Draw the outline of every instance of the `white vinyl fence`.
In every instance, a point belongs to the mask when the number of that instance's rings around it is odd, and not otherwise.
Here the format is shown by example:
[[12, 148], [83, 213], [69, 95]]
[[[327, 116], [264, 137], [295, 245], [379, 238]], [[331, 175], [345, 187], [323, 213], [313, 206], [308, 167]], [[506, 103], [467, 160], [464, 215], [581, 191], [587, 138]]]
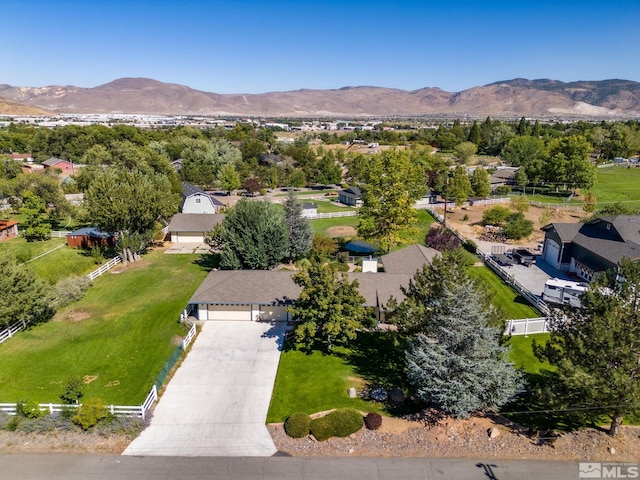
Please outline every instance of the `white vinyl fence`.
[[319, 213], [315, 215], [310, 216], [306, 217], [311, 220], [320, 219], [332, 218], [345, 217], [353, 217], [358, 215], [357, 211], [350, 210], [350, 211], [339, 212], [335, 212]]
[[89, 274], [87, 276], [91, 281], [105, 273], [120, 263], [121, 263], [122, 258], [118, 255], [105, 264], [101, 265], [100, 267], [93, 271]]
[[550, 331], [549, 321], [547, 317], [539, 317], [537, 318], [531, 318], [515, 320], [509, 320], [506, 325], [504, 332], [504, 335], [525, 335], [542, 333], [546, 333]]
[[27, 324], [23, 322], [16, 322], [11, 325], [6, 329], [0, 332], [0, 344], [12, 337], [16, 333], [26, 328]]

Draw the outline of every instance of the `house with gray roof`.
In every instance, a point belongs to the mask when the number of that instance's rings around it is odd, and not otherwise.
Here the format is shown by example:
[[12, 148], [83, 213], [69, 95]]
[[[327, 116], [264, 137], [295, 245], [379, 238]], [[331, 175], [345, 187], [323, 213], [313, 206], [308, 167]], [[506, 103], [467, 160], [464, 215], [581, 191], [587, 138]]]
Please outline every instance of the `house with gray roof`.
[[224, 214], [179, 213], [173, 216], [168, 228], [172, 243], [204, 243], [204, 236], [218, 224], [222, 222], [224, 218]]
[[[273, 271], [251, 270], [222, 270], [210, 272], [189, 301], [199, 320], [291, 321], [291, 317], [288, 309], [299, 296], [301, 289], [292, 279], [294, 272], [286, 270]], [[384, 263], [385, 272], [350, 272], [346, 274], [351, 282], [357, 279], [359, 292], [365, 299], [365, 306], [370, 307], [379, 321], [383, 321], [387, 305], [392, 297], [400, 302], [404, 299], [403, 288], [407, 288], [417, 269], [430, 262], [437, 251], [425, 247], [413, 246], [382, 257], [383, 262], [387, 260], [391, 271], [386, 271], [387, 263]]]
[[640, 258], [640, 215], [619, 215], [617, 216], [603, 217], [583, 224], [553, 223], [541, 228], [545, 233], [545, 237], [542, 254], [543, 259], [556, 269], [574, 273], [583, 280], [590, 281], [607, 270], [616, 269], [624, 257], [635, 260]]
[[179, 212], [187, 214], [219, 214], [225, 206], [223, 203], [199, 188], [188, 183], [182, 183], [182, 201], [180, 205]]

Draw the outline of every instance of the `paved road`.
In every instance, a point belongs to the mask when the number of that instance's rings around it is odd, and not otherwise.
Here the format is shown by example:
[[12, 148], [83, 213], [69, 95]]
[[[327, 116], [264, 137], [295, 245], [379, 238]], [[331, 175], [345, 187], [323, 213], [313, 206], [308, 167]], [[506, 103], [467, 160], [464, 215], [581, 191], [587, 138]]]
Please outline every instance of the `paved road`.
[[276, 323], [240, 321], [211, 321], [205, 323], [189, 353], [167, 387], [154, 411], [151, 423], [126, 449], [125, 455], [159, 455], [188, 457], [197, 456], [259, 456], [268, 457], [277, 452], [265, 425], [286, 326], [285, 322]]
[[309, 458], [293, 457], [247, 458], [216, 458], [126, 457], [118, 456], [9, 454], [0, 456], [0, 477], [4, 480], [177, 480], [215, 480], [265, 479], [282, 480], [334, 480], [351, 479], [382, 480], [450, 479], [457, 480], [514, 480], [535, 479], [566, 480], [578, 478], [578, 463], [573, 462], [508, 461], [463, 459], [375, 458]]

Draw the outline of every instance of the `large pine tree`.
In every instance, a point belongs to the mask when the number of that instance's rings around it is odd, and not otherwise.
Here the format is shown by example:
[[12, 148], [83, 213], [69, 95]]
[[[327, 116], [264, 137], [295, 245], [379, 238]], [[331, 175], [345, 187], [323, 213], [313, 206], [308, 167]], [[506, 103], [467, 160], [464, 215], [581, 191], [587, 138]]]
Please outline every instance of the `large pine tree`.
[[488, 326], [489, 318], [483, 305], [482, 295], [472, 281], [465, 280], [461, 283], [445, 285], [441, 296], [436, 299], [431, 299], [432, 309], [429, 320], [422, 332], [411, 339], [406, 354], [408, 377], [419, 398], [439, 408], [446, 413], [455, 417], [466, 417], [470, 412], [493, 410], [509, 401], [523, 386], [522, 376], [508, 360], [508, 348], [500, 343], [500, 329]]

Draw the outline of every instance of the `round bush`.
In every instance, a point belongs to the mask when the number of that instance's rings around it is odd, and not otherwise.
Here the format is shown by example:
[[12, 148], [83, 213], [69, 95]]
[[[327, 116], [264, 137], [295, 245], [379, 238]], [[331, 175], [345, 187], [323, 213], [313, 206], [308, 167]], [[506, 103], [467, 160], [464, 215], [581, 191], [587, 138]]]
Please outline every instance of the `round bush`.
[[382, 424], [382, 416], [376, 413], [371, 412], [367, 414], [364, 418], [364, 423], [366, 428], [370, 430], [375, 430], [379, 429]]
[[302, 438], [308, 435], [310, 431], [310, 425], [312, 421], [310, 416], [305, 413], [294, 413], [285, 420], [284, 424], [284, 428], [287, 435], [293, 438]]
[[317, 440], [322, 441], [332, 437], [346, 437], [358, 431], [363, 427], [364, 423], [362, 415], [356, 410], [349, 408], [342, 408], [336, 410], [325, 416], [315, 419], [311, 421], [311, 432]]

